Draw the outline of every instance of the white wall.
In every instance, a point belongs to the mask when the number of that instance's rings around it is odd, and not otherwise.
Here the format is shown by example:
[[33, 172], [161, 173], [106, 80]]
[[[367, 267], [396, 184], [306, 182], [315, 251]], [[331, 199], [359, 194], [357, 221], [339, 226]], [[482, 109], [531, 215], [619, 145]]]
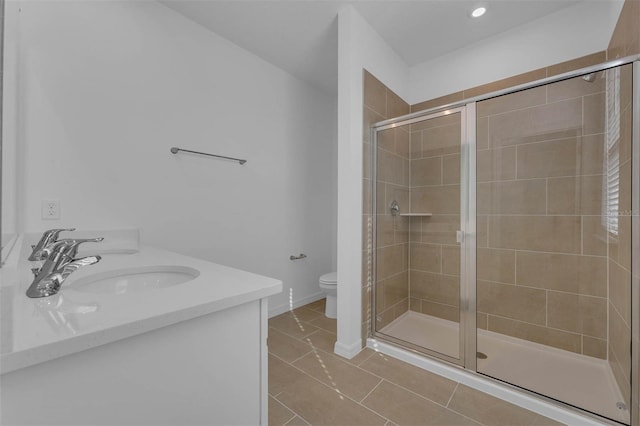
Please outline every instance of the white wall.
[[339, 33], [338, 54], [338, 200], [338, 337], [335, 348], [335, 352], [346, 357], [351, 358], [361, 350], [361, 316], [362, 294], [361, 286], [362, 264], [362, 184], [363, 122], [363, 68], [369, 71], [386, 84], [389, 88], [402, 97], [407, 96], [407, 67], [399, 57], [350, 5], [340, 9], [338, 20]]
[[406, 102], [413, 104], [562, 62], [607, 49], [612, 34], [623, 4], [623, 0], [605, 0], [601, 1], [583, 1], [574, 6], [569, 7], [531, 22], [410, 68]]
[[[290, 302], [307, 302], [320, 297], [318, 276], [335, 269], [336, 154], [335, 100], [156, 2], [71, 1], [67, 2], [28, 2], [22, 2], [19, 26], [20, 50], [20, 141], [23, 146], [20, 189], [26, 195], [21, 207], [22, 231], [39, 231], [51, 227], [75, 227], [83, 229], [141, 228], [141, 242], [284, 280], [284, 292], [269, 301], [272, 312], [285, 310]], [[246, 165], [186, 154], [172, 155], [168, 149], [173, 146], [248, 159]], [[41, 221], [41, 199], [60, 199], [62, 220]], [[304, 252], [309, 258], [293, 263], [288, 256]]]
[[2, 234], [0, 240], [2, 247], [2, 253], [0, 257], [3, 261], [8, 254], [12, 242], [18, 231], [18, 218], [17, 205], [18, 201], [17, 180], [17, 166], [18, 144], [16, 131], [17, 89], [15, 84], [9, 84], [17, 79], [17, 45], [16, 28], [18, 11], [17, 4], [10, 2], [5, 4], [4, 21], [0, 26], [4, 25], [2, 84], [2, 110], [3, 116], [1, 146], [2, 154], [1, 175], [1, 221], [0, 227]]

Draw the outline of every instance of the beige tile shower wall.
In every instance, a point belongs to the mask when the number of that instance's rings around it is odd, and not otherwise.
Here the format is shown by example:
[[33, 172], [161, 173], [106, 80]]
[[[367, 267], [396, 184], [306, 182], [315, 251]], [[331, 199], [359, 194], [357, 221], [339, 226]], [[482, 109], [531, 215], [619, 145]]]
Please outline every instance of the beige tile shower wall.
[[[389, 207], [394, 198], [402, 206], [407, 206], [409, 201], [409, 133], [407, 129], [398, 128], [381, 132], [378, 136], [376, 193], [377, 231], [376, 307], [376, 328], [380, 329], [408, 310], [409, 303], [408, 290], [409, 220], [405, 218], [391, 216]], [[372, 75], [364, 70], [364, 95], [363, 194], [363, 264], [362, 337], [366, 339], [370, 326], [371, 310], [371, 295], [373, 283], [373, 266], [371, 261], [373, 247], [372, 204], [372, 176], [370, 127], [373, 123], [409, 113], [410, 106]]]
[[613, 59], [632, 55], [640, 53], [640, 32], [638, 29], [638, 22], [640, 22], [640, 0], [626, 0], [619, 17], [607, 50], [608, 59]]
[[607, 239], [603, 219], [603, 168], [605, 144], [605, 82], [603, 73], [598, 73], [593, 83], [577, 78], [484, 101], [477, 103], [478, 128], [477, 175], [478, 248], [477, 253], [477, 287], [479, 326], [500, 333], [594, 357], [607, 359]]
[[420, 312], [453, 321], [459, 322], [460, 274], [460, 249], [456, 241], [456, 230], [460, 229], [460, 164], [461, 128], [460, 113], [437, 118], [411, 125], [410, 174], [410, 213], [432, 213], [432, 217], [411, 217], [410, 222], [410, 260], [409, 264], [410, 300], [410, 310]]
[[609, 312], [609, 326], [608, 357], [610, 365], [628, 406], [630, 398], [630, 373], [631, 361], [630, 357], [631, 315], [631, 214], [631, 157], [632, 101], [631, 97], [632, 65], [625, 65], [620, 72], [620, 115], [619, 164], [620, 170], [618, 226], [617, 232], [608, 232], [609, 248], [608, 252]]

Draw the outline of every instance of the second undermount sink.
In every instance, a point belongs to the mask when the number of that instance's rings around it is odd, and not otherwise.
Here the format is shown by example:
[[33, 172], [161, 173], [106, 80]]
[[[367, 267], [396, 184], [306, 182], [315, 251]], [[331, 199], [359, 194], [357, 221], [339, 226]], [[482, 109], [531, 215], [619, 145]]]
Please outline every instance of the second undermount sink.
[[139, 253], [139, 249], [127, 248], [105, 248], [93, 246], [91, 247], [85, 247], [80, 249], [78, 253], [78, 257], [97, 255], [103, 256], [108, 255], [130, 255]]
[[199, 276], [199, 271], [193, 268], [181, 266], [163, 266], [150, 266], [108, 271], [92, 275], [79, 279], [71, 284], [69, 287], [80, 292], [107, 294], [114, 294], [118, 295], [128, 293], [135, 293], [165, 288], [184, 283], [190, 281]]

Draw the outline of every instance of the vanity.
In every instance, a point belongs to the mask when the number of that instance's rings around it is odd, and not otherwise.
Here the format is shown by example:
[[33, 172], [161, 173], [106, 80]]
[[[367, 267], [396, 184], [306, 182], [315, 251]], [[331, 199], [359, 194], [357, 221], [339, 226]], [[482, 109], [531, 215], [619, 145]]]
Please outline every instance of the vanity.
[[0, 423], [15, 425], [45, 424], [50, 425], [244, 425], [267, 424], [267, 297], [282, 291], [282, 283], [277, 280], [151, 247], [139, 246], [119, 249], [113, 245], [92, 250], [102, 258], [100, 262], [77, 270], [67, 278], [58, 294], [40, 298], [28, 298], [25, 293], [33, 279], [33, 262], [27, 261], [35, 236], [20, 236], [0, 273]]

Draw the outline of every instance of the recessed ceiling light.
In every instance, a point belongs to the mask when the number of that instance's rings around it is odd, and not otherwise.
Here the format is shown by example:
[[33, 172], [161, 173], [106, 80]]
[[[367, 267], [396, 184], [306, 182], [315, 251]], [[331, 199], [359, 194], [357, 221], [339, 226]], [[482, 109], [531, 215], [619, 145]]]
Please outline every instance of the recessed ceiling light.
[[480, 17], [486, 13], [486, 7], [478, 7], [471, 12], [471, 16], [474, 18], [476, 18]]

